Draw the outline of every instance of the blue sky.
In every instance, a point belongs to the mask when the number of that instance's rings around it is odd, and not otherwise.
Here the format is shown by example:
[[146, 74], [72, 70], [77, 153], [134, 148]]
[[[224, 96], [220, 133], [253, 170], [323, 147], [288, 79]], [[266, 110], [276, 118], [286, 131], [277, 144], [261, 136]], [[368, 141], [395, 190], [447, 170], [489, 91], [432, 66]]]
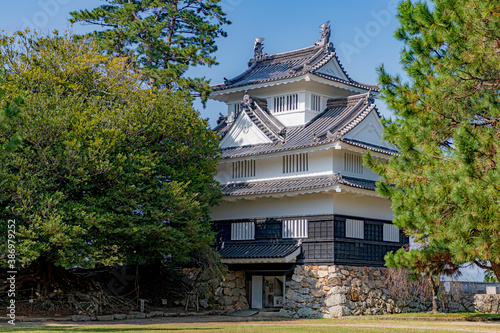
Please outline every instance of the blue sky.
[[[269, 54], [288, 51], [309, 46], [319, 39], [319, 26], [329, 20], [332, 28], [331, 40], [335, 46], [341, 62], [350, 76], [356, 80], [372, 84], [377, 82], [376, 67], [383, 63], [391, 73], [402, 72], [399, 63], [399, 52], [403, 45], [394, 39], [393, 35], [398, 23], [395, 17], [397, 0], [355, 0], [351, 1], [331, 0], [222, 0], [222, 6], [233, 24], [226, 27], [228, 37], [219, 39], [217, 43], [219, 48], [216, 54], [217, 59], [220, 65], [211, 67], [198, 67], [189, 71], [190, 76], [205, 76], [215, 84], [222, 82], [224, 77], [231, 78], [243, 72], [247, 67], [247, 61], [253, 56], [253, 40], [257, 37], [267, 38], [264, 42], [264, 51]], [[70, 12], [79, 9], [90, 9], [106, 3], [102, 0], [24, 0], [4, 2], [0, 15], [1, 26], [5, 33], [11, 33], [16, 30], [27, 28], [48, 32], [54, 29], [62, 30], [71, 28], [68, 20]], [[212, 126], [218, 117], [219, 112], [226, 112], [223, 103], [210, 101], [204, 110], [200, 102], [194, 103], [204, 118], [209, 118]], [[71, 29], [76, 33], [88, 31], [90, 27], [77, 24]], [[384, 116], [391, 116], [382, 101], [378, 101], [379, 109]]]

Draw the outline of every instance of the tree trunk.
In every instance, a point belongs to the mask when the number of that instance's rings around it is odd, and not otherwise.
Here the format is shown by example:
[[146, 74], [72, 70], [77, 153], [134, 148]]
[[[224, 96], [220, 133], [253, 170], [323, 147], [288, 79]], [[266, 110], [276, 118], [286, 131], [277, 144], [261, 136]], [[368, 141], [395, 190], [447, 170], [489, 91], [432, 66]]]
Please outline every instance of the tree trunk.
[[439, 287], [439, 281], [440, 277], [439, 276], [437, 277], [438, 281], [434, 281], [436, 280], [431, 276], [429, 276], [429, 281], [431, 285], [432, 293], [432, 313], [439, 313], [438, 308], [438, 303], [437, 303]]
[[500, 280], [500, 263], [496, 263], [492, 261], [490, 262], [491, 264], [492, 272], [493, 272], [498, 280], [499, 282]]

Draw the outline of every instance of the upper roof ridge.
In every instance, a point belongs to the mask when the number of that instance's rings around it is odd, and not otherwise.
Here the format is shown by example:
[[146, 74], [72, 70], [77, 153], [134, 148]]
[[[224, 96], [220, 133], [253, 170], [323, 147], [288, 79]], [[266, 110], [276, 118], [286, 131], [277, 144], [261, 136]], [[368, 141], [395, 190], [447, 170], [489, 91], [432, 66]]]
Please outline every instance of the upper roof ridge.
[[[338, 82], [344, 85], [353, 86], [365, 90], [379, 90], [376, 86], [368, 85], [351, 79], [345, 70], [339, 59], [334, 47], [330, 40], [331, 29], [328, 21], [324, 24], [320, 26], [321, 30], [321, 39], [313, 45], [295, 50], [272, 54], [263, 53], [263, 44], [264, 38], [255, 38], [254, 43], [254, 56], [248, 63], [249, 68], [239, 75], [231, 79], [224, 78], [224, 83], [210, 86], [214, 92], [231, 88], [242, 87], [273, 81], [277, 81], [297, 77], [305, 74], [310, 73], [328, 80]], [[317, 71], [331, 61], [335, 61], [341, 72], [336, 77]]]

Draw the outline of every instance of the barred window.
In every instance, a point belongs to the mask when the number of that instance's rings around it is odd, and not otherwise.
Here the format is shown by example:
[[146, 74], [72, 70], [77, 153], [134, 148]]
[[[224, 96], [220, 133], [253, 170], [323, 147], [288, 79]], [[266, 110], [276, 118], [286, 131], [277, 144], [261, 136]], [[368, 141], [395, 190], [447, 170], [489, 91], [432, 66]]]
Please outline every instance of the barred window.
[[290, 173], [303, 172], [308, 171], [308, 153], [298, 153], [300, 154], [296, 154], [286, 155], [282, 157], [283, 167], [282, 165], [283, 171], [283, 173]]
[[308, 236], [308, 221], [305, 219], [299, 219], [297, 220], [283, 220], [282, 223], [282, 234], [283, 238], [307, 238]]
[[255, 177], [256, 165], [256, 164], [255, 160], [244, 160], [242, 161], [238, 161], [232, 162], [232, 179], [241, 178]]
[[274, 112], [282, 112], [287, 111], [294, 110], [298, 109], [298, 94], [293, 94], [289, 95], [274, 97], [273, 103], [274, 101]]
[[352, 173], [363, 174], [362, 156], [361, 155], [345, 152], [344, 155], [344, 171]]
[[346, 238], [353, 238], [364, 239], [364, 221], [360, 220], [348, 219], [346, 219], [346, 227], [345, 231], [346, 235]]
[[254, 222], [240, 222], [236, 223], [232, 223], [231, 226], [231, 240], [253, 240], [255, 237], [255, 226]]
[[383, 241], [392, 242], [399, 242], [399, 228], [391, 224], [385, 223], [384, 223], [383, 228]]
[[321, 96], [320, 96], [313, 94], [311, 96], [311, 109], [315, 111], [321, 111]]

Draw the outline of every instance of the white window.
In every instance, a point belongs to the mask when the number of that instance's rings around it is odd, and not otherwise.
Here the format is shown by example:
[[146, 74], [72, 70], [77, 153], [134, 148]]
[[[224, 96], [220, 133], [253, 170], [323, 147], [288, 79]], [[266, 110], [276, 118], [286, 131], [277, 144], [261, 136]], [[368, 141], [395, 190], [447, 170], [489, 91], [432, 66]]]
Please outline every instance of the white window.
[[391, 224], [384, 223], [383, 228], [383, 241], [392, 242], [399, 242], [399, 228]]
[[308, 236], [308, 221], [305, 219], [299, 219], [297, 220], [283, 220], [282, 223], [282, 232], [283, 238], [307, 238]]
[[311, 96], [311, 110], [317, 111], [321, 111], [321, 96], [320, 96], [313, 94]]
[[240, 222], [236, 223], [232, 223], [231, 226], [231, 240], [253, 240], [255, 236], [255, 226], [254, 222]]
[[346, 219], [346, 227], [345, 231], [346, 233], [346, 238], [353, 238], [364, 239], [364, 221], [360, 220]]
[[255, 175], [256, 165], [255, 160], [244, 160], [242, 161], [238, 161], [232, 162], [232, 179], [241, 178], [255, 177]]
[[294, 110], [298, 109], [298, 94], [292, 94], [290, 95], [289, 95], [274, 97], [273, 101], [274, 103], [274, 107], [273, 111], [276, 112], [282, 112], [287, 111]]
[[290, 173], [303, 172], [308, 171], [308, 153], [298, 153], [300, 154], [296, 154], [286, 155], [282, 157], [282, 167], [283, 173]]
[[345, 152], [344, 155], [344, 171], [352, 173], [363, 174], [362, 156], [361, 155]]

